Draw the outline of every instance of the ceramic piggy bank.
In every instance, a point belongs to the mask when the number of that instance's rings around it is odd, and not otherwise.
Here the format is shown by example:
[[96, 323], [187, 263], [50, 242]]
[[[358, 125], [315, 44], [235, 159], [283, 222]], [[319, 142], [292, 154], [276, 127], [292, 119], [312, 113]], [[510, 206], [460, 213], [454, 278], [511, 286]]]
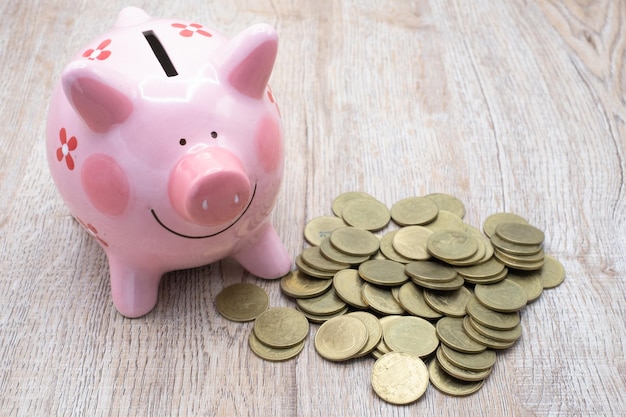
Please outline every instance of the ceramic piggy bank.
[[108, 257], [113, 301], [119, 312], [128, 317], [137, 317], [148, 313], [156, 303], [160, 279], [165, 272], [204, 265], [231, 256], [252, 274], [265, 278], [278, 278], [291, 269], [291, 258], [268, 219], [281, 184], [284, 164], [282, 130], [279, 111], [267, 83], [274, 65], [277, 49], [277, 33], [267, 25], [258, 24], [229, 39], [212, 29], [196, 23], [174, 20], [153, 19], [140, 9], [128, 7], [120, 13], [113, 29], [88, 44], [64, 70], [51, 100], [47, 128], [47, 155], [51, 174], [72, 215], [97, 239]]

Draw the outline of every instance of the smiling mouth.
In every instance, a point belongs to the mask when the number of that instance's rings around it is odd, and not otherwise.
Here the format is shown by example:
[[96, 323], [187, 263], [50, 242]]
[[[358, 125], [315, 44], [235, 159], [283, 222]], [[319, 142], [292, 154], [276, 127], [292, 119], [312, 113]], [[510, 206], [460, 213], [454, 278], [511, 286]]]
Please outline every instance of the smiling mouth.
[[257, 184], [255, 183], [252, 195], [250, 201], [242, 213], [230, 224], [226, 227], [219, 231], [208, 235], [198, 236], [193, 236], [184, 234], [176, 231], [165, 225], [160, 219], [157, 215], [154, 209], [149, 209], [152, 215], [159, 225], [171, 233], [180, 237], [191, 239], [201, 239], [213, 237], [222, 233], [226, 231], [236, 224], [245, 214], [250, 207], [254, 199], [257, 187]]

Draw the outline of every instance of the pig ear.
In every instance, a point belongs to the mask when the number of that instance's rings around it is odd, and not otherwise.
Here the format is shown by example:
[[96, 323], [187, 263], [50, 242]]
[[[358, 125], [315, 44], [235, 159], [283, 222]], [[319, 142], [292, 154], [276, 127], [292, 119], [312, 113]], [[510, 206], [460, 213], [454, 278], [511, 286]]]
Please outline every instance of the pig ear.
[[277, 53], [278, 39], [276, 31], [267, 24], [258, 24], [248, 28], [229, 41], [226, 45], [225, 57], [219, 71], [226, 78], [227, 82], [240, 92], [252, 98], [262, 98], [273, 68]]
[[114, 27], [125, 27], [140, 24], [146, 22], [152, 18], [143, 10], [137, 7], [126, 7], [120, 11], [116, 22]]
[[65, 95], [72, 106], [92, 131], [99, 133], [107, 132], [113, 125], [123, 122], [132, 112], [133, 107], [131, 99], [126, 95], [131, 90], [122, 85], [122, 75], [112, 73], [107, 67], [86, 61], [77, 61], [67, 66], [62, 75], [62, 85]]

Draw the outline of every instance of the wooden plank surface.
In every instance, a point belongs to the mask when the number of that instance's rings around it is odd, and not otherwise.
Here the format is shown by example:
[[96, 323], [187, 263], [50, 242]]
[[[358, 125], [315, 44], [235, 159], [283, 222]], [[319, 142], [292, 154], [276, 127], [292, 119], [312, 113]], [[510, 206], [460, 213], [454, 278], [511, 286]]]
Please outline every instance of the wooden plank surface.
[[498, 211], [516, 212], [546, 231], [545, 251], [561, 260], [567, 270], [566, 282], [523, 310], [523, 339], [500, 356], [482, 391], [465, 399], [446, 396], [431, 386], [417, 403], [400, 407], [381, 402], [369, 385], [372, 357], [336, 365], [317, 356], [312, 343], [315, 325], [299, 358], [283, 363], [264, 362], [251, 353], [246, 343], [252, 325], [229, 322], [219, 315], [212, 300], [225, 285], [241, 281], [257, 283], [269, 293], [272, 306], [295, 306], [280, 291], [277, 281], [258, 280], [229, 259], [204, 267], [165, 275], [156, 309], [146, 317], [130, 320], [117, 313], [111, 303], [106, 257], [97, 243], [73, 221], [49, 177], [44, 148], [45, 120], [50, 93], [65, 63], [91, 39], [109, 28], [126, 1], [10, 0], [1, 3], [0, 52], [0, 323], [0, 414], [9, 416], [62, 415], [368, 416], [459, 415], [626, 415], [626, 260], [626, 203], [624, 185], [626, 126], [626, 3], [621, 0], [577, 1], [573, 0], [321, 1], [290, 0], [221, 2], [134, 2], [154, 16], [188, 19], [212, 25], [231, 36], [254, 22], [266, 22], [275, 26], [281, 39], [278, 59], [271, 83], [283, 114], [286, 142], [285, 180], [271, 218], [293, 257], [306, 246], [302, 234], [304, 223], [314, 217], [330, 213], [330, 202], [344, 190], [366, 191], [389, 206], [403, 197], [438, 192], [452, 193], [467, 205], [466, 222], [479, 227], [488, 215]]

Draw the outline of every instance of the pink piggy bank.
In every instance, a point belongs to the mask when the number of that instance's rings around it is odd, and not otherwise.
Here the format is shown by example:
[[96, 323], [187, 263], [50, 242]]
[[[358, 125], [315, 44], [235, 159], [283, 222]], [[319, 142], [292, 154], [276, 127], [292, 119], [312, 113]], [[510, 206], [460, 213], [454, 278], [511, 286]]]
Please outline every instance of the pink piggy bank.
[[252, 274], [265, 278], [278, 278], [291, 269], [291, 258], [268, 219], [282, 180], [284, 162], [281, 121], [278, 109], [267, 83], [275, 61], [278, 43], [276, 32], [267, 25], [254, 25], [230, 40], [209, 27], [177, 20], [153, 19], [140, 9], [127, 7], [120, 13], [114, 28], [86, 46], [65, 69], [52, 97], [47, 124], [47, 156], [52, 176], [71, 213], [100, 243], [108, 257], [113, 302], [120, 313], [129, 317], [145, 316], [156, 304], [160, 279], [165, 272], [204, 265], [231, 256]]

